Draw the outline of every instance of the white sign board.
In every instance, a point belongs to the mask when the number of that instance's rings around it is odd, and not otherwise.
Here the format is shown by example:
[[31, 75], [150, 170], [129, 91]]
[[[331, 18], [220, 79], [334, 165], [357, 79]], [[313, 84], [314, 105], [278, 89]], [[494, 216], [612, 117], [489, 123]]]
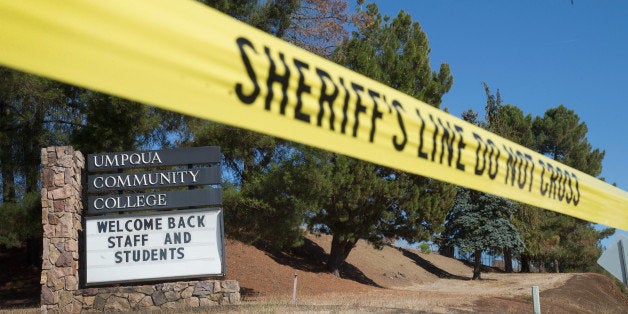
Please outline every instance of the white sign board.
[[86, 284], [95, 284], [119, 282], [142, 281], [161, 278], [203, 277], [213, 275], [223, 275], [225, 271], [222, 210], [218, 207], [201, 209], [170, 211], [131, 215], [118, 215], [87, 217], [86, 222]]
[[619, 234], [600, 257], [597, 262], [601, 266], [626, 285], [628, 285], [628, 275], [626, 262], [628, 262], [628, 239], [620, 234]]

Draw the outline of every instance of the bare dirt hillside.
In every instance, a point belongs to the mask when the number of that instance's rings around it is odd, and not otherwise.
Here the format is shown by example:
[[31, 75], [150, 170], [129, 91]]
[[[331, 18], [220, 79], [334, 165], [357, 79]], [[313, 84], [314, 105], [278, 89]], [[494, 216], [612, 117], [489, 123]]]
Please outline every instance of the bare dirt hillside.
[[334, 306], [352, 311], [412, 310], [432, 312], [530, 312], [532, 308], [531, 288], [534, 284], [540, 288], [543, 313], [628, 313], [628, 297], [607, 277], [596, 274], [508, 274], [496, 272], [484, 273], [481, 281], [471, 281], [472, 269], [460, 261], [448, 258], [435, 253], [425, 254], [418, 251], [387, 246], [380, 250], [375, 250], [366, 242], [360, 241], [348, 257], [347, 262], [341, 270], [342, 279], [325, 272], [322, 262], [329, 251], [331, 240], [329, 236], [307, 236], [305, 245], [288, 253], [274, 252], [251, 246], [232, 240], [227, 241], [227, 278], [238, 280], [243, 290], [243, 299], [248, 300], [287, 303], [291, 299], [295, 272], [298, 276], [298, 301], [305, 306]]

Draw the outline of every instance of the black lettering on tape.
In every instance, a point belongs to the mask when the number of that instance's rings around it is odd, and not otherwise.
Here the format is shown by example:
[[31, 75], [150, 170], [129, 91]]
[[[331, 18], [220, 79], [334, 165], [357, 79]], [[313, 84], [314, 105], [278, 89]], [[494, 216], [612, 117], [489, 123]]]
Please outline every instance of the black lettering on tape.
[[565, 171], [564, 170], [564, 174], [566, 179], [566, 185], [568, 189], [569, 187], [569, 192], [566, 191], [565, 194], [565, 200], [567, 204], [570, 204], [573, 198], [573, 190], [572, 186], [571, 175], [569, 172]]
[[366, 111], [367, 107], [362, 104], [362, 98], [360, 94], [360, 92], [364, 92], [364, 87], [356, 83], [351, 83], [352, 88], [356, 94], [357, 95], [356, 106], [354, 114], [354, 119], [355, 119], [353, 127], [353, 134], [352, 132], [353, 137], [357, 137], [357, 133], [359, 128], [359, 114], [362, 113], [366, 113]]
[[265, 109], [269, 111], [271, 110], [271, 104], [274, 97], [273, 85], [276, 83], [280, 84], [282, 93], [282, 98], [280, 102], [280, 113], [285, 116], [285, 111], [288, 101], [287, 91], [289, 86], [290, 70], [288, 66], [285, 61], [285, 57], [283, 53], [279, 52], [279, 58], [284, 68], [284, 73], [280, 75], [277, 71], [277, 66], [274, 60], [271, 55], [269, 47], [264, 47], [264, 51], [269, 61], [270, 65], [268, 73], [267, 84], [267, 95], [265, 101]]
[[310, 121], [310, 116], [302, 112], [303, 105], [302, 96], [303, 93], [311, 93], [311, 87], [305, 83], [305, 78], [303, 73], [303, 69], [308, 70], [310, 65], [297, 59], [294, 59], [294, 63], [297, 68], [299, 75], [299, 81], [296, 93], [297, 97], [297, 102], [295, 110], [295, 118], [302, 121], [309, 123]]
[[451, 167], [453, 159], [453, 150], [454, 152], [453, 146], [455, 139], [455, 134], [448, 120], [444, 124], [441, 119], [437, 117], [438, 124], [442, 127], [443, 131], [441, 138], [441, 151], [439, 159], [439, 163], [443, 165], [443, 159], [446, 152], [447, 152], [447, 158], [448, 166]]
[[499, 167], [499, 160], [500, 154], [501, 154], [499, 149], [491, 139], [487, 139], [487, 146], [490, 147], [490, 151], [488, 153], [489, 162], [488, 169], [488, 175], [491, 180], [495, 179], [498, 173]]
[[[333, 109], [333, 105], [339, 93], [339, 89], [333, 81], [328, 73], [321, 69], [317, 68], [316, 72], [321, 82], [321, 92], [319, 98], [319, 111], [317, 117], [317, 126], [321, 127], [323, 118], [325, 111], [325, 107], [324, 105], [326, 102], [330, 111], [330, 116], [329, 120], [330, 124], [330, 128], [332, 131], [335, 130], [335, 113]], [[327, 91], [333, 87], [333, 91]]]
[[577, 206], [579, 202], [580, 198], [579, 184], [578, 179], [576, 175], [572, 173], [573, 174], [571, 174], [574, 179], [575, 184], [576, 194], [573, 198], [573, 202], [574, 206]]
[[432, 114], [428, 114], [429, 117], [431, 121], [434, 126], [434, 132], [432, 138], [433, 145], [432, 148], [431, 157], [431, 161], [433, 162], [435, 161], [435, 157], [437, 150], [437, 137], [439, 133], [439, 129], [438, 126], [433, 117]]
[[377, 98], [378, 100], [380, 98], [380, 94], [374, 91], [370, 90], [367, 91], [369, 95], [373, 101], [373, 112], [371, 118], [371, 128], [369, 137], [369, 141], [372, 143], [374, 142], [374, 138], [376, 131], [376, 120], [378, 119], [382, 119], [383, 115], [383, 112], [378, 110], [378, 105]]
[[418, 109], [415, 109], [417, 115], [420, 121], [421, 121], [419, 131], [419, 137], [418, 156], [421, 158], [426, 159], [428, 158], [428, 154], [423, 151], [424, 140], [425, 122]]
[[250, 59], [246, 52], [245, 47], [249, 47], [254, 53], [257, 53], [252, 43], [247, 39], [240, 36], [236, 41], [237, 45], [238, 45], [242, 60], [246, 69], [247, 74], [253, 86], [253, 90], [249, 94], [245, 94], [243, 84], [238, 82], [235, 87], [236, 94], [241, 102], [248, 105], [252, 104], [256, 100], [260, 93], [260, 87], [257, 78], [256, 74], [253, 69]]
[[402, 139], [400, 144], [398, 141], [398, 136], [394, 135], [392, 139], [394, 148], [398, 151], [402, 151], [404, 149], [407, 142], [407, 134], [404, 123], [402, 111], [404, 111], [402, 104], [396, 100], [393, 100], [392, 105], [397, 114], [397, 122], [402, 134]]
[[[472, 134], [477, 143], [476, 156], [475, 171], [475, 175], [481, 176], [484, 172], [486, 167], [486, 145], [480, 135], [474, 132], [472, 132]], [[482, 151], [482, 155], [480, 154]]]
[[510, 177], [510, 186], [514, 186], [516, 178], [517, 178], [517, 168], [519, 164], [521, 161], [517, 158], [516, 154], [513, 150], [512, 148], [506, 146], [506, 145], [502, 145], [504, 149], [508, 155], [508, 158], [506, 163], [506, 167], [505, 184], [508, 184], [508, 180]]
[[348, 109], [349, 105], [350, 97], [349, 89], [345, 86], [344, 81], [345, 80], [341, 77], [339, 81], [340, 81], [340, 85], [342, 86], [345, 93], [344, 101], [343, 106], [342, 113], [343, 111], [343, 119], [341, 125], [341, 133], [344, 134], [346, 133], [346, 128], [348, 121]]
[[464, 150], [466, 146], [466, 143], [464, 142], [463, 129], [463, 128], [457, 125], [453, 125], [455, 129], [458, 134], [459, 139], [457, 147], [458, 147], [457, 151], [458, 157], [457, 155], [456, 167], [458, 170], [465, 171], [465, 166], [462, 162], [462, 150]]
[[545, 196], [548, 191], [548, 183], [545, 183], [544, 181], [544, 177], [546, 168], [545, 167], [545, 163], [541, 160], [538, 161], [538, 162], [541, 167], [540, 184], [540, 189], [539, 191], [542, 196]]

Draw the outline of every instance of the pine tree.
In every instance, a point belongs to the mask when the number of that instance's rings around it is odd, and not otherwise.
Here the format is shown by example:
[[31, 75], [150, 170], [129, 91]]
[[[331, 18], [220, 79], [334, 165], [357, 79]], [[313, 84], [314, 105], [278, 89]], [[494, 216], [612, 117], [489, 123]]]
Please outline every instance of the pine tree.
[[[478, 120], [478, 114], [470, 110], [463, 112], [463, 119], [471, 123], [526, 146], [530, 147], [533, 142], [533, 138], [531, 129], [532, 119], [530, 115], [524, 116], [522, 111], [518, 107], [511, 105], [503, 105], [499, 89], [493, 95], [487, 83], [483, 81], [483, 85], [487, 99], [485, 109], [485, 121]], [[513, 253], [517, 252], [516, 248], [505, 246], [498, 250], [492, 249], [496, 253], [503, 253], [505, 265], [505, 272], [513, 272], [512, 262]], [[511, 201], [503, 204], [509, 207], [505, 210], [515, 214], [510, 214], [510, 224], [515, 224], [520, 221], [517, 219], [518, 209], [522, 207], [522, 204]], [[442, 251], [453, 254], [452, 241], [443, 241], [442, 247]], [[448, 226], [443, 238], [450, 239], [455, 236], [448, 233], [454, 230]], [[511, 231], [516, 232], [511, 236], [520, 238], [524, 236], [518, 232], [519, 228], [515, 228]], [[453, 223], [453, 211], [448, 217], [447, 224]], [[479, 262], [479, 258], [476, 254], [482, 254], [475, 251], [476, 262]], [[478, 264], [475, 271], [479, 271], [479, 266]], [[471, 201], [477, 200], [479, 198], [473, 198]], [[494, 197], [487, 194], [486, 197]]]
[[[329, 271], [339, 276], [339, 268], [359, 239], [366, 239], [376, 247], [382, 246], [384, 239], [402, 237], [410, 242], [425, 240], [441, 230], [444, 219], [451, 206], [455, 192], [453, 186], [427, 178], [407, 174], [343, 156], [333, 155], [328, 159], [332, 169], [329, 179], [333, 188], [331, 196], [321, 209], [310, 219], [310, 228], [332, 234], [332, 246], [327, 265]], [[360, 0], [356, 29], [348, 40], [335, 51], [333, 59], [340, 64], [432, 105], [438, 107], [444, 94], [450, 89], [453, 81], [447, 64], [442, 64], [438, 72], [431, 72], [428, 55], [429, 51], [427, 37], [418, 24], [406, 13], [402, 11], [392, 20], [387, 16], [382, 16], [375, 4], [367, 4], [365, 11]]]
[[[191, 137], [187, 144], [196, 145], [221, 145], [228, 180], [224, 195], [225, 221], [227, 234], [249, 243], [256, 243], [278, 248], [295, 246], [302, 242], [303, 224], [306, 216], [316, 212], [320, 207], [317, 202], [327, 196], [330, 189], [329, 182], [323, 179], [329, 165], [320, 163], [317, 155], [309, 153], [312, 149], [276, 138], [237, 128], [191, 118], [189, 122]], [[336, 0], [270, 1], [220, 1], [203, 1], [209, 5], [271, 34], [323, 55], [328, 55], [329, 47], [320, 45], [334, 44], [343, 39], [346, 32], [343, 27], [347, 20], [346, 5]]]
[[481, 279], [481, 257], [483, 251], [494, 252], [499, 252], [506, 246], [516, 253], [521, 251], [524, 245], [516, 229], [510, 220], [515, 208], [511, 202], [503, 198], [484, 193], [466, 189], [460, 188], [456, 197], [455, 203], [447, 221], [445, 233], [449, 237], [444, 241], [448, 245], [458, 247], [461, 252], [473, 253], [474, 261], [473, 279]]
[[[540, 220], [541, 238], [541, 249], [536, 255], [525, 258], [536, 258], [541, 267], [546, 261], [551, 261], [556, 269], [563, 271], [589, 271], [595, 268], [596, 262], [601, 253], [600, 240], [613, 234], [615, 229], [609, 228], [598, 231], [588, 222], [572, 217], [553, 212], [542, 211]], [[561, 105], [555, 108], [548, 109], [543, 116], [534, 119], [532, 128], [536, 150], [557, 161], [577, 169], [593, 176], [597, 176], [601, 173], [604, 151], [592, 148], [586, 136], [588, 129], [586, 125], [574, 111]], [[525, 261], [523, 270], [529, 271], [527, 261]]]

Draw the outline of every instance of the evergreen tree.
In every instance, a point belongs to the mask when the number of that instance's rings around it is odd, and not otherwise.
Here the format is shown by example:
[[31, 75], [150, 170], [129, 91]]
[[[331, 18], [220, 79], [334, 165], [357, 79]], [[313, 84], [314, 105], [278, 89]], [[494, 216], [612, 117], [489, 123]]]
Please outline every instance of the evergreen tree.
[[[548, 261], [554, 264], [554, 268], [563, 271], [589, 271], [595, 268], [596, 262], [601, 254], [600, 240], [613, 234], [615, 229], [609, 228], [598, 231], [587, 221], [553, 212], [541, 211], [540, 227], [542, 236], [541, 250], [534, 256], [522, 256], [522, 271], [529, 271], [529, 265], [528, 260], [536, 259], [541, 268]], [[587, 126], [574, 111], [562, 105], [545, 111], [544, 116], [535, 118], [532, 129], [534, 136], [535, 147], [537, 151], [557, 161], [577, 169], [593, 176], [598, 176], [601, 172], [602, 167], [601, 163], [604, 156], [604, 151], [593, 149], [586, 138]]]
[[[492, 94], [487, 83], [483, 82], [483, 85], [487, 99], [485, 110], [485, 121], [479, 121], [478, 114], [470, 110], [464, 112], [462, 117], [467, 121], [527, 147], [531, 147], [533, 141], [532, 130], [531, 132], [532, 119], [530, 115], [524, 116], [522, 111], [517, 107], [513, 105], [503, 105], [499, 88], [496, 92], [496, 94]], [[503, 253], [505, 265], [505, 272], [513, 272], [512, 261], [514, 248], [505, 245], [499, 252]], [[510, 223], [517, 225], [519, 211], [517, 210], [525, 205], [510, 201], [504, 204], [510, 207], [507, 210], [513, 213]], [[453, 249], [444, 244], [442, 251], [453, 254]], [[513, 236], [529, 239], [524, 235], [518, 233]], [[445, 239], [451, 238], [453, 235], [445, 233]], [[450, 213], [447, 224], [451, 223], [452, 218]], [[529, 210], [521, 213], [530, 214]], [[515, 231], [520, 230], [515, 227]]]
[[[376, 247], [382, 246], [384, 239], [402, 237], [410, 242], [425, 240], [442, 228], [442, 223], [452, 203], [455, 192], [453, 186], [427, 178], [412, 175], [343, 156], [333, 155], [328, 160], [332, 168], [329, 180], [333, 189], [331, 196], [320, 210], [311, 219], [309, 228], [332, 234], [332, 246], [327, 265], [329, 271], [339, 276], [339, 268], [359, 239], [366, 239]], [[431, 71], [428, 57], [429, 51], [427, 37], [417, 22], [413, 22], [410, 15], [402, 11], [392, 20], [387, 16], [382, 17], [376, 4], [368, 4], [365, 10], [358, 8], [359, 23], [349, 39], [334, 52], [334, 60], [345, 66], [437, 107], [441, 104], [442, 95], [450, 89], [453, 81], [447, 64], [442, 64], [438, 73]]]
[[[556, 108], [549, 109], [544, 116], [533, 119], [530, 115], [525, 115], [518, 107], [511, 105], [501, 105], [501, 96], [498, 90], [496, 95], [491, 94], [489, 87], [484, 82], [484, 88], [487, 95], [486, 118], [487, 122], [477, 122], [477, 114], [470, 111], [463, 114], [467, 118], [497, 134], [548, 156], [558, 161], [595, 176], [601, 172], [601, 161], [605, 153], [591, 147], [586, 138], [587, 127], [574, 112], [561, 105]], [[546, 265], [551, 265], [553, 270], [587, 271], [595, 268], [595, 263], [601, 252], [599, 241], [613, 233], [613, 229], [598, 231], [589, 223], [575, 218], [520, 203], [513, 203], [517, 208], [512, 220], [525, 244], [525, 250], [519, 255], [523, 272], [529, 272], [531, 262], [544, 270]], [[504, 258], [507, 270], [511, 270], [512, 258], [508, 248], [504, 248]]]
[[71, 111], [64, 105], [65, 101], [61, 84], [26, 73], [0, 67], [0, 130], [0, 190], [0, 212], [3, 222], [0, 228], [0, 246], [11, 247], [21, 247], [26, 243], [27, 263], [37, 263], [41, 246], [41, 205], [39, 201], [39, 178], [40, 148], [60, 143], [67, 139], [64, 127], [57, 122], [71, 116]]
[[461, 188], [458, 192], [452, 211], [448, 218], [445, 233], [449, 236], [445, 241], [447, 245], [456, 246], [463, 252], [473, 253], [474, 261], [473, 279], [481, 279], [481, 258], [483, 250], [491, 253], [500, 251], [506, 246], [514, 252], [519, 252], [523, 249], [524, 245], [516, 229], [510, 220], [514, 212], [514, 207], [509, 200], [488, 194]]
[[78, 91], [78, 101], [74, 105], [80, 113], [81, 123], [75, 126], [70, 138], [70, 143], [85, 154], [110, 151], [127, 151], [139, 149], [149, 149], [163, 146], [168, 144], [168, 133], [176, 131], [178, 127], [181, 127], [179, 115], [135, 102], [88, 90]]
[[[430, 51], [427, 36], [422, 30], [420, 24], [412, 21], [412, 17], [403, 10], [391, 21], [389, 16], [382, 16], [376, 4], [371, 3], [366, 6], [366, 11], [358, 7], [356, 30], [352, 33], [351, 38], [338, 48], [333, 59], [337, 62], [353, 70], [436, 107], [440, 106], [444, 94], [449, 91], [454, 82], [447, 63], [441, 63], [438, 73], [431, 70], [429, 55]], [[364, 2], [358, 1], [359, 5]]]
[[0, 228], [0, 245], [11, 246], [21, 246], [26, 244], [31, 262], [37, 262], [38, 254], [41, 250], [40, 240], [41, 232], [32, 232], [40, 227], [41, 218], [41, 204], [31, 201], [39, 199], [40, 179], [39, 171], [41, 148], [56, 145], [74, 145], [86, 153], [98, 151], [133, 150], [140, 147], [147, 147], [150, 140], [160, 134], [161, 138], [166, 137], [162, 130], [168, 120], [165, 112], [127, 101], [6, 68], [0, 66], [0, 110], [2, 114], [0, 121], [0, 190], [0, 213], [9, 227]]
[[197, 120], [190, 125], [194, 138], [191, 145], [221, 145], [225, 181], [224, 185], [223, 206], [225, 213], [226, 234], [248, 243], [261, 244], [277, 248], [296, 246], [302, 243], [303, 221], [307, 212], [315, 212], [321, 199], [326, 197], [330, 187], [324, 179], [327, 174], [325, 166], [316, 159], [316, 155], [307, 153], [311, 149], [271, 137], [237, 128]]
[[0, 123], [0, 165], [2, 177], [2, 201], [17, 201], [26, 193], [38, 191], [38, 185], [39, 173], [38, 168], [40, 152], [40, 148], [47, 144], [62, 142], [66, 139], [63, 128], [58, 125], [57, 121], [68, 118], [71, 114], [64, 105], [64, 96], [61, 88], [61, 84], [29, 74], [2, 67], [0, 67], [0, 109], [2, 116]]
[[536, 117], [533, 123], [533, 131], [535, 139], [535, 147], [538, 152], [546, 155], [559, 162], [577, 169], [594, 177], [598, 176], [602, 170], [602, 162], [605, 152], [598, 149], [593, 149], [586, 137], [588, 129], [585, 123], [580, 121], [579, 116], [572, 110], [567, 109], [563, 104], [557, 107], [547, 110], [543, 117]]
[[[307, 213], [316, 212], [319, 207], [318, 202], [328, 194], [329, 184], [323, 178], [327, 166], [320, 163], [315, 154], [308, 153], [311, 149], [269, 136], [233, 127], [191, 118], [189, 122], [191, 136], [188, 142], [193, 145], [221, 145], [227, 179], [224, 197], [225, 221], [227, 234], [249, 243], [257, 243], [281, 248], [299, 245], [302, 241], [303, 221]], [[300, 1], [203, 1], [207, 4], [278, 37], [283, 38], [303, 47], [324, 55], [329, 48], [318, 45], [338, 42], [345, 34], [343, 24], [347, 21], [346, 6], [334, 0], [304, 0]]]

